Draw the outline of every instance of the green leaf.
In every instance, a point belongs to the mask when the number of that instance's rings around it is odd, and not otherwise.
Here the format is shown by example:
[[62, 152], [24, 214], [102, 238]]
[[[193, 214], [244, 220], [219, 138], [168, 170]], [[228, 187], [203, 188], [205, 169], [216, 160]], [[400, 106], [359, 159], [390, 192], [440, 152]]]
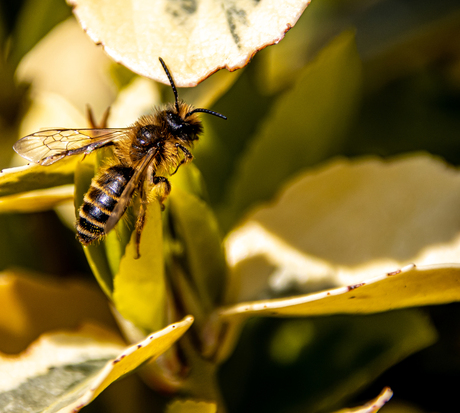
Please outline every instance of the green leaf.
[[122, 218], [115, 228], [115, 229], [108, 233], [102, 242], [105, 250], [105, 252], [112, 274], [117, 274], [120, 266], [121, 260], [125, 253], [126, 247], [129, 242], [132, 232], [129, 223], [134, 222], [130, 208], [125, 212], [126, 216]]
[[[418, 310], [403, 310], [371, 315], [317, 317], [308, 319], [303, 318], [275, 319], [254, 319], [249, 321], [234, 354], [222, 368], [221, 381], [224, 388], [228, 382], [234, 384], [226, 398], [229, 402], [229, 411], [239, 411], [253, 400], [257, 400], [260, 411], [282, 411], [287, 413], [306, 412], [314, 413], [331, 411], [346, 404], [351, 396], [362, 390], [386, 370], [410, 355], [434, 343], [437, 337], [436, 331], [426, 314]], [[267, 387], [271, 388], [270, 397], [265, 397]], [[297, 347], [291, 357], [287, 354], [293, 347]]]
[[222, 219], [228, 229], [246, 208], [257, 202], [271, 198], [282, 184], [300, 170], [327, 158], [336, 153], [351, 123], [357, 109], [360, 94], [361, 74], [361, 64], [354, 41], [354, 32], [348, 31], [336, 38], [310, 65], [306, 66], [291, 90], [281, 96], [268, 114], [267, 119], [251, 142], [239, 165], [228, 193]]
[[176, 237], [180, 240], [183, 245], [186, 264], [186, 269], [191, 277], [204, 308], [209, 311], [221, 300], [222, 290], [226, 280], [226, 264], [222, 246], [222, 241], [217, 222], [211, 210], [205, 202], [192, 193], [186, 191], [176, 185], [171, 193], [169, 203]]
[[241, 75], [242, 71], [229, 72], [227, 71], [218, 71], [201, 83], [198, 87], [181, 89], [179, 92], [180, 98], [198, 108], [209, 108], [223, 95], [229, 90]]
[[164, 274], [164, 267], [162, 226], [160, 205], [156, 202], [152, 202], [147, 207], [145, 224], [142, 234], [140, 246], [140, 258], [136, 259], [135, 231], [131, 236], [131, 240], [126, 249], [125, 254], [121, 260], [119, 270], [114, 279], [114, 285], [113, 300], [116, 308], [124, 318], [130, 321], [137, 327], [149, 331], [160, 328], [164, 325], [166, 290]]

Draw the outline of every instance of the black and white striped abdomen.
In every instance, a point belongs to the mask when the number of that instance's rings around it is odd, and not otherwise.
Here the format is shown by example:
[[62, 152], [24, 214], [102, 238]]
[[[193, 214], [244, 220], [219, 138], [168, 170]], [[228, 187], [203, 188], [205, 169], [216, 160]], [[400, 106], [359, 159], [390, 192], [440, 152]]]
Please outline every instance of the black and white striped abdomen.
[[105, 225], [112, 213], [125, 187], [134, 173], [133, 168], [120, 165], [116, 165], [108, 168], [93, 179], [89, 190], [85, 195], [84, 202], [79, 211], [79, 216], [77, 224], [77, 237], [82, 244], [87, 245], [99, 239], [105, 235]]

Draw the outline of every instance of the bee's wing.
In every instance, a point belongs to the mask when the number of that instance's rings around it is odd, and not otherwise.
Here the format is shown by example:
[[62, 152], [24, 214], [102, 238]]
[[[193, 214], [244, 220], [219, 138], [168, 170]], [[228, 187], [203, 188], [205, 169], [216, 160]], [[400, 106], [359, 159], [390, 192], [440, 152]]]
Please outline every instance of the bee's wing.
[[141, 162], [136, 168], [134, 173], [130, 180], [125, 187], [112, 213], [106, 223], [104, 228], [104, 232], [107, 233], [114, 228], [124, 213], [138, 185], [140, 180], [145, 172], [150, 163], [154, 158], [157, 152], [157, 148], [155, 147], [149, 150], [146, 155]]
[[27, 136], [17, 141], [13, 148], [21, 156], [30, 161], [42, 165], [50, 165], [67, 156], [75, 155], [84, 153], [87, 154], [96, 149], [108, 145], [113, 141], [127, 135], [129, 128], [117, 129], [112, 129], [104, 128], [102, 129], [53, 129], [40, 131]]

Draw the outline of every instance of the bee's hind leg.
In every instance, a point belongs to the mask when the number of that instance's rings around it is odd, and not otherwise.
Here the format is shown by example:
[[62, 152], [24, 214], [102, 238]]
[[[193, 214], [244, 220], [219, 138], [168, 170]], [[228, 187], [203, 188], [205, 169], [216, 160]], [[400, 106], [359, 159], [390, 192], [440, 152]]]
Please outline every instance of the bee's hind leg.
[[168, 179], [164, 177], [160, 176], [153, 176], [152, 178], [152, 182], [155, 186], [155, 189], [157, 193], [158, 199], [160, 203], [161, 208], [162, 212], [165, 208], [164, 203], [171, 191], [171, 185]]
[[135, 225], [135, 230], [136, 234], [135, 238], [136, 252], [136, 259], [140, 258], [140, 244], [141, 236], [145, 223], [146, 208], [144, 203], [141, 203], [138, 216], [137, 217]]
[[136, 259], [140, 258], [140, 242], [143, 229], [145, 224], [146, 208], [148, 201], [145, 190], [142, 185], [139, 191], [140, 199], [140, 203], [138, 215], [135, 224], [135, 233]]

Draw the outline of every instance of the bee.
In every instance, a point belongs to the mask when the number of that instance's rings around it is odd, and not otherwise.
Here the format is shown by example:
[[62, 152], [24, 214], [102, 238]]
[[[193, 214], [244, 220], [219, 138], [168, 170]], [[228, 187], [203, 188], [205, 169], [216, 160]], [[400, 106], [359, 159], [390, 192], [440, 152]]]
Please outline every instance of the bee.
[[113, 158], [94, 177], [80, 209], [76, 224], [77, 238], [82, 245], [88, 245], [100, 240], [115, 227], [136, 195], [140, 197], [140, 205], [135, 225], [137, 258], [138, 257], [141, 234], [145, 223], [146, 206], [149, 201], [149, 195], [155, 192], [162, 208], [171, 190], [171, 185], [166, 176], [175, 174], [180, 166], [192, 161], [193, 156], [190, 150], [203, 131], [203, 125], [197, 113], [205, 113], [226, 119], [224, 115], [207, 109], [195, 108], [180, 100], [172, 77], [163, 59], [159, 58], [174, 93], [175, 102], [154, 110], [153, 114], [141, 117], [129, 127], [121, 128], [54, 129], [40, 131], [24, 137], [12, 147], [19, 155], [32, 162], [45, 166], [51, 165], [69, 156], [78, 155], [87, 155], [100, 148], [113, 147]]

